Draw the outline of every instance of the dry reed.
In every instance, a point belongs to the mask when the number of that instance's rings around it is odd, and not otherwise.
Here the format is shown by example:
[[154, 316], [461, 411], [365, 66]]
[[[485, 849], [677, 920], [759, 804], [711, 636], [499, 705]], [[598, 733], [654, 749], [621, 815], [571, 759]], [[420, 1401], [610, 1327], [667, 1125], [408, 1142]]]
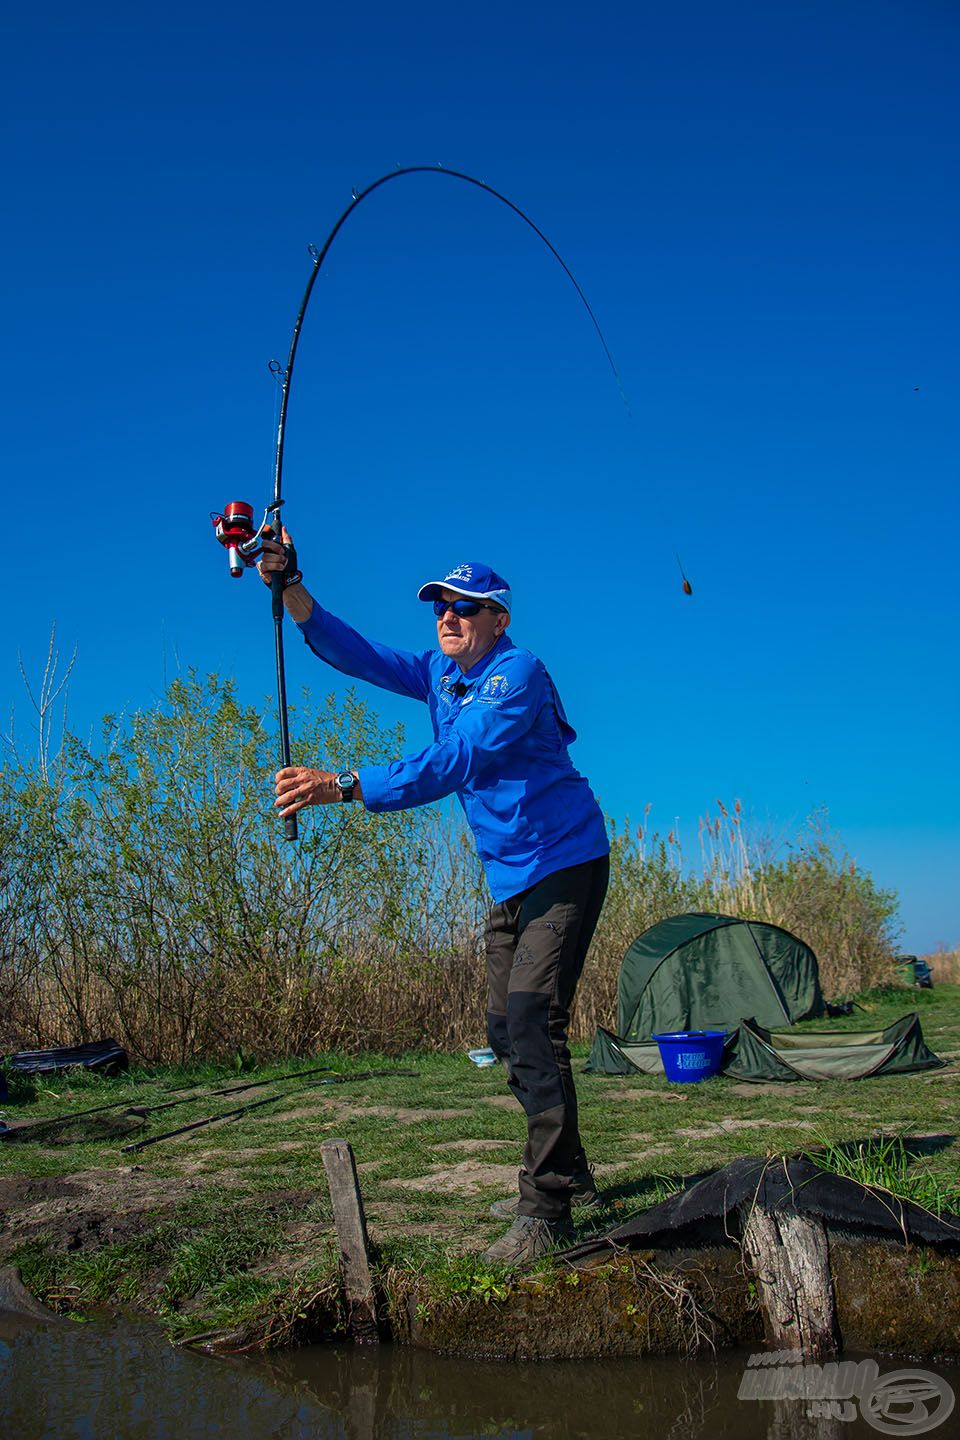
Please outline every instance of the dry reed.
[[949, 949], [942, 943], [937, 950], [923, 957], [930, 966], [935, 984], [960, 984], [960, 946]]

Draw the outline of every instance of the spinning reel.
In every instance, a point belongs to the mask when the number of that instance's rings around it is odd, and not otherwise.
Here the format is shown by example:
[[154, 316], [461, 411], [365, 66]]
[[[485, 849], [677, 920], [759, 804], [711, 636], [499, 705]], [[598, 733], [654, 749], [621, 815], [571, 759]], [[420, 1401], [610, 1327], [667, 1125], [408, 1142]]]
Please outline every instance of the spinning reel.
[[[216, 539], [227, 549], [230, 574], [235, 578], [242, 576], [244, 569], [253, 566], [262, 552], [262, 542], [266, 539], [274, 539], [278, 532], [276, 517], [279, 507], [276, 503], [268, 506], [258, 529], [254, 530], [254, 508], [246, 502], [234, 501], [225, 505], [223, 514], [211, 512], [210, 519], [215, 528]], [[270, 516], [275, 517], [272, 524]]]

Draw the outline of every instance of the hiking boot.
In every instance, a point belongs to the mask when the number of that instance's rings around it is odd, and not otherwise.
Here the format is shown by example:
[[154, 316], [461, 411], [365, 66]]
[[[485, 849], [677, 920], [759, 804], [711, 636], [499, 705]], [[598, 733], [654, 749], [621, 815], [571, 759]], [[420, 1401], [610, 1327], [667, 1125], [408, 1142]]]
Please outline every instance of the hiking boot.
[[[591, 1168], [576, 1174], [573, 1179], [573, 1186], [570, 1196], [570, 1203], [572, 1208], [596, 1208], [602, 1205], [602, 1198], [596, 1188]], [[493, 1203], [489, 1209], [489, 1215], [499, 1219], [509, 1219], [518, 1213], [519, 1193]]]
[[507, 1265], [528, 1262], [547, 1254], [573, 1240], [575, 1235], [573, 1227], [569, 1220], [550, 1221], [536, 1217], [518, 1215], [507, 1232], [482, 1254], [484, 1260]]

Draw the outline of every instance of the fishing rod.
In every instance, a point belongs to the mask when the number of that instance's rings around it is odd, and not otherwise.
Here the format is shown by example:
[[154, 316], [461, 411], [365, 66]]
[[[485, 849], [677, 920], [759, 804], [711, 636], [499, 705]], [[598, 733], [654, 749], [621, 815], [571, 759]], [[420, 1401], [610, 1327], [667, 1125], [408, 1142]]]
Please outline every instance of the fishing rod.
[[303, 1088], [316, 1088], [322, 1086], [346, 1083], [357, 1080], [364, 1079], [393, 1077], [410, 1078], [419, 1078], [419, 1072], [403, 1070], [386, 1070], [382, 1071], [354, 1072], [346, 1075], [336, 1074], [322, 1080], [312, 1082]]
[[[121, 1109], [129, 1103], [124, 1099], [107, 1104], [74, 1112], [69, 1112], [30, 1124], [17, 1126], [11, 1128], [0, 1125], [0, 1141], [17, 1138], [79, 1119], [113, 1110]], [[204, 1096], [200, 1094], [183, 1100], [169, 1103], [180, 1104], [190, 1099], [200, 1099]], [[144, 1113], [141, 1108], [131, 1107], [125, 1113]], [[152, 1108], [166, 1108], [164, 1106]], [[166, 1093], [178, 1093], [174, 1091]]]
[[332, 1067], [322, 1066], [299, 1072], [293, 1072], [287, 1075], [211, 1091], [201, 1091], [179, 1099], [148, 1106], [131, 1105], [122, 1100], [84, 1110], [46, 1119], [33, 1124], [0, 1131], [0, 1140], [19, 1137], [78, 1119], [116, 1109], [123, 1109], [124, 1114], [143, 1117], [153, 1112], [175, 1107], [207, 1098], [223, 1097], [271, 1084], [277, 1084], [330, 1071]]
[[[121, 1147], [121, 1153], [137, 1152], [157, 1143], [203, 1128], [217, 1122], [235, 1118], [259, 1108], [289, 1097], [284, 1094], [277, 1094], [228, 1111], [216, 1114], [146, 1139]], [[335, 1075], [302, 1088], [311, 1088], [315, 1086], [346, 1083], [357, 1080], [388, 1077], [417, 1078], [419, 1072], [389, 1070], [363, 1072], [347, 1075]]]
[[142, 1116], [162, 1110], [173, 1108], [205, 1098], [219, 1098], [244, 1092], [254, 1088], [261, 1088], [267, 1085], [283, 1083], [296, 1079], [331, 1071], [332, 1067], [322, 1066], [299, 1072], [293, 1072], [287, 1075], [237, 1085], [147, 1107], [130, 1107], [125, 1113]]
[[218, 1121], [231, 1119], [287, 1097], [279, 1093], [226, 1112], [222, 1112], [158, 1135], [121, 1147], [121, 1153], [137, 1152], [161, 1141], [199, 1129]]
[[[274, 458], [274, 492], [259, 527], [254, 531], [254, 507], [247, 502], [231, 501], [221, 513], [210, 512], [218, 541], [227, 549], [230, 573], [238, 579], [262, 552], [264, 539], [282, 539], [281, 509], [284, 503], [282, 480], [288, 406], [301, 331], [314, 286], [332, 244], [352, 212], [378, 189], [405, 176], [420, 174], [440, 175], [471, 185], [502, 203], [534, 232], [558, 262], [585, 307], [599, 339], [629, 416], [630, 409], [618, 369], [598, 320], [580, 284], [554, 245], [523, 209], [491, 185], [467, 173], [435, 165], [400, 166], [376, 179], [360, 191], [353, 190], [351, 203], [342, 212], [321, 247], [307, 247], [313, 265], [295, 321], [286, 366], [273, 359], [268, 366], [280, 384], [281, 394]], [[284, 769], [291, 765], [283, 640], [283, 589], [302, 578], [296, 568], [296, 552], [289, 545], [287, 570], [271, 572], [270, 584], [274, 627], [278, 717], [281, 764]], [[284, 817], [284, 837], [291, 841], [298, 838], [297, 815]]]

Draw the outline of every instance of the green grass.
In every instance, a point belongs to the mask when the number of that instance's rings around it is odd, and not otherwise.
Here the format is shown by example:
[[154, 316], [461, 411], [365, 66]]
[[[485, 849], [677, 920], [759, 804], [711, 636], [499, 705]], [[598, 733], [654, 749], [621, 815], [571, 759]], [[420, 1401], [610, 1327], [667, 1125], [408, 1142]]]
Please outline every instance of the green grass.
[[[504, 1227], [486, 1214], [491, 1201], [510, 1191], [526, 1131], [519, 1107], [495, 1103], [507, 1094], [501, 1067], [478, 1071], [463, 1055], [411, 1054], [402, 1057], [321, 1055], [259, 1068], [252, 1078], [265, 1079], [327, 1062], [347, 1074], [370, 1070], [417, 1070], [327, 1087], [292, 1081], [279, 1103], [126, 1156], [119, 1149], [132, 1138], [77, 1126], [29, 1143], [0, 1143], [0, 1178], [76, 1181], [83, 1193], [69, 1198], [74, 1218], [93, 1209], [127, 1227], [114, 1242], [103, 1225], [72, 1250], [54, 1224], [20, 1241], [11, 1229], [0, 1233], [0, 1263], [16, 1261], [32, 1291], [75, 1313], [106, 1303], [136, 1304], [160, 1316], [176, 1336], [253, 1325], [277, 1341], [288, 1339], [318, 1315], [332, 1326], [336, 1309], [332, 1218], [319, 1146], [334, 1135], [350, 1141], [358, 1162], [370, 1232], [385, 1265], [430, 1276], [438, 1294], [495, 1295], [502, 1278], [476, 1256]], [[864, 1180], [934, 1207], [960, 1207], [960, 1152], [954, 1127], [960, 1096], [960, 986], [939, 986], [934, 991], [890, 990], [859, 997], [863, 1009], [841, 1020], [810, 1022], [807, 1029], [875, 1029], [916, 1008], [930, 1047], [953, 1061], [947, 1070], [874, 1080], [751, 1087], [720, 1078], [686, 1087], [642, 1074], [627, 1078], [577, 1074], [582, 1133], [608, 1203], [601, 1215], [580, 1212], [582, 1234], [605, 1228], [668, 1196], [689, 1177], [744, 1155], [823, 1150], [830, 1164], [839, 1163], [839, 1146], [887, 1137], [864, 1150]], [[234, 1068], [205, 1066], [175, 1071], [133, 1071], [112, 1081], [81, 1073], [46, 1081], [2, 1113], [11, 1124], [70, 1114], [118, 1099], [123, 1105], [161, 1103], [179, 1086], [214, 1088], [244, 1081]], [[217, 1100], [205, 1093], [147, 1119], [138, 1135], [154, 1134], [273, 1093], [266, 1087]], [[895, 1137], [919, 1133], [945, 1136], [913, 1161]]]
[[945, 1180], [929, 1170], [923, 1161], [916, 1163], [902, 1137], [881, 1135], [873, 1139], [859, 1142], [854, 1149], [825, 1141], [822, 1150], [810, 1152], [810, 1158], [823, 1170], [883, 1191], [895, 1198], [910, 1200], [939, 1217], [944, 1212], [960, 1213], [960, 1178]]

